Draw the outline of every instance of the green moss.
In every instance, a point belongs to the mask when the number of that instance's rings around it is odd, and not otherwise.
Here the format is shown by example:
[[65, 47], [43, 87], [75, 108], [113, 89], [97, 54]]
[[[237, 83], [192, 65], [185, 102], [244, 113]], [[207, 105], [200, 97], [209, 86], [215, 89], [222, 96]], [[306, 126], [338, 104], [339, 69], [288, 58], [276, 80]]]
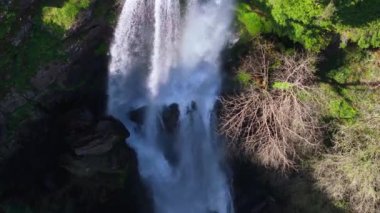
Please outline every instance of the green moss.
[[45, 24], [52, 27], [56, 32], [60, 29], [65, 30], [69, 30], [74, 23], [79, 12], [83, 9], [87, 8], [90, 4], [90, 0], [67, 0], [61, 8], [53, 7], [43, 7], [42, 10], [42, 19], [44, 23]]

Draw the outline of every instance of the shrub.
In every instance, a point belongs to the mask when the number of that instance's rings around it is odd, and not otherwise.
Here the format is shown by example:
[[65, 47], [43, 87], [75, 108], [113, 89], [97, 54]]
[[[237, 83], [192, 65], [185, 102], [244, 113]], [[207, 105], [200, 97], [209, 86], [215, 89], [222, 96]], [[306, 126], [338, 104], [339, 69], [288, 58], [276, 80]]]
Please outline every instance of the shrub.
[[354, 124], [349, 126], [340, 125], [337, 133], [334, 139], [335, 146], [332, 153], [324, 155], [323, 160], [315, 162], [315, 177], [320, 187], [326, 191], [331, 198], [348, 204], [355, 212], [366, 213], [375, 213], [380, 207], [380, 139], [380, 111], [366, 115], [366, 117], [359, 120]]
[[[335, 117], [336, 128], [332, 137], [332, 142], [333, 146], [320, 160], [316, 160], [313, 164], [314, 170], [314, 176], [320, 188], [324, 190], [336, 203], [345, 203], [353, 212], [368, 213], [377, 213], [380, 208], [380, 108], [379, 77], [380, 69], [378, 62], [378, 53], [374, 52], [367, 52], [367, 54], [361, 54], [347, 55], [347, 59], [344, 64], [345, 69], [339, 69], [343, 72], [333, 71], [331, 75], [340, 85], [349, 85], [341, 89], [341, 94], [344, 98], [328, 94], [326, 96], [330, 103], [334, 103], [330, 108], [330, 114]], [[355, 116], [355, 119], [349, 119], [350, 123], [343, 120]], [[330, 87], [325, 91], [334, 91]]]
[[273, 31], [272, 26], [272, 22], [265, 17], [253, 12], [249, 5], [246, 3], [240, 3], [237, 8], [237, 18], [240, 23], [245, 27], [240, 28], [245, 30], [252, 36], [257, 36], [261, 33], [268, 33]]
[[380, 7], [378, 7], [378, 0], [357, 0], [353, 1], [349, 0], [330, 1], [310, 0], [250, 0], [240, 4], [252, 6], [239, 7], [238, 14], [238, 19], [245, 27], [251, 35], [256, 36], [261, 33], [274, 33], [280, 36], [284, 36], [303, 45], [306, 49], [317, 52], [327, 47], [331, 41], [335, 33], [341, 36], [341, 47], [346, 47], [348, 42], [352, 42], [363, 48], [375, 48], [380, 47], [380, 34], [379, 30], [380, 24]]

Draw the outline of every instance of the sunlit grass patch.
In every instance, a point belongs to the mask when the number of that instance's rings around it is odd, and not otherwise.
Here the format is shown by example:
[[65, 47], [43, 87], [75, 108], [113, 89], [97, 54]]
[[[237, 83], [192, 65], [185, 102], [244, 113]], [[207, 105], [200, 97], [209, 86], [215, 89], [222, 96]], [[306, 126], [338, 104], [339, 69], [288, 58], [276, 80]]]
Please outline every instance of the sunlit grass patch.
[[58, 26], [64, 29], [64, 30], [68, 30], [74, 23], [76, 19], [77, 14], [83, 9], [87, 8], [91, 4], [90, 0], [67, 0], [61, 8], [53, 7], [44, 7], [42, 10], [42, 19], [45, 24]]

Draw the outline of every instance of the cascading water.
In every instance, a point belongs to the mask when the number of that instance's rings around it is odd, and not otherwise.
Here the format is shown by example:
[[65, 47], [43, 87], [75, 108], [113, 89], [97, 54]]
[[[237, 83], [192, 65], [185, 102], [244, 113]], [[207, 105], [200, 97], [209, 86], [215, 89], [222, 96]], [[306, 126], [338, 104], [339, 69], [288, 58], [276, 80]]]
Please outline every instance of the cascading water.
[[162, 213], [233, 213], [232, 203], [226, 176], [221, 165], [222, 154], [214, 126], [215, 120], [213, 112], [221, 81], [219, 70], [219, 56], [229, 37], [229, 28], [232, 18], [233, 0], [188, 0], [186, 4], [181, 0], [126, 0], [115, 34], [115, 39], [111, 49], [111, 57], [109, 83], [109, 113], [122, 121], [132, 133], [127, 142], [137, 151], [140, 174], [151, 191], [154, 201], [155, 212]]

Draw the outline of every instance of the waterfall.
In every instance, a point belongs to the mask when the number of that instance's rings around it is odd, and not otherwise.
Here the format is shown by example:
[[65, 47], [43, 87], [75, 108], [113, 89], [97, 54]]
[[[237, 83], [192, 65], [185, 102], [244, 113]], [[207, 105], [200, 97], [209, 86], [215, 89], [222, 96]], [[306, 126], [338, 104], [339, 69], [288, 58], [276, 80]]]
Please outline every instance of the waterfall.
[[144, 181], [151, 191], [154, 202], [155, 213], [232, 213], [233, 211], [228, 181], [223, 166], [223, 149], [215, 130], [215, 122], [214, 107], [221, 84], [219, 56], [230, 36], [229, 28], [232, 19], [233, 0], [126, 0], [115, 33], [111, 51], [111, 62], [109, 68], [109, 91], [108, 110], [110, 114], [120, 119], [132, 133], [127, 142], [136, 150], [139, 164], [139, 171]]

